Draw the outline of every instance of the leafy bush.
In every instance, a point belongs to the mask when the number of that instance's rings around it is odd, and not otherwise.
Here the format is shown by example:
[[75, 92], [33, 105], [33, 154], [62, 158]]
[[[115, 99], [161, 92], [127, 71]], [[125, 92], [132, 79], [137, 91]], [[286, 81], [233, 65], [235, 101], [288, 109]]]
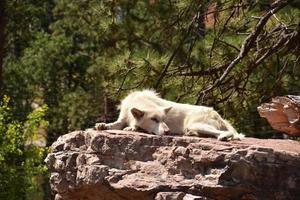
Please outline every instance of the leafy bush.
[[41, 199], [43, 194], [40, 185], [40, 181], [41, 175], [45, 174], [46, 168], [43, 161], [47, 148], [38, 146], [33, 143], [37, 138], [38, 134], [40, 134], [41, 130], [47, 126], [48, 122], [43, 119], [48, 106], [40, 107], [31, 112], [27, 117], [26, 121], [18, 121], [13, 118], [9, 104], [9, 98], [5, 95], [3, 100], [0, 104], [0, 199], [6, 199], [9, 197], [10, 200], [25, 199]]

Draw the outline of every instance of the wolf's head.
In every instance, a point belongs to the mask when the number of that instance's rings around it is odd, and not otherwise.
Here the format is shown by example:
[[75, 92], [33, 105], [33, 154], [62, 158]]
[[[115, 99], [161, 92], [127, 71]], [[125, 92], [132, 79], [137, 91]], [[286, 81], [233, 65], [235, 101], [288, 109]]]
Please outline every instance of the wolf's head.
[[168, 108], [154, 108], [150, 110], [143, 110], [135, 108], [133, 108], [130, 110], [133, 117], [135, 121], [135, 126], [136, 126], [145, 131], [149, 133], [152, 133], [156, 135], [162, 135], [170, 133], [170, 129], [169, 128], [165, 122], [166, 114], [170, 111], [171, 107], [166, 107]]

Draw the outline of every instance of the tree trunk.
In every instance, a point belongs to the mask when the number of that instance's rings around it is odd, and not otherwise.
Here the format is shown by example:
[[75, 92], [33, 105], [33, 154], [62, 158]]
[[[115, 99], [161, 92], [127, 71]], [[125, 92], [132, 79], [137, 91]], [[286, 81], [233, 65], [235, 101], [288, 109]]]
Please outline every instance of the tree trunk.
[[292, 136], [295, 136], [300, 137], [300, 96], [297, 96], [289, 95], [287, 96], [281, 96], [273, 98], [271, 102], [269, 103], [265, 103], [260, 106], [257, 108], [260, 115], [262, 117], [267, 119], [272, 128], [280, 132], [282, 132]]
[[0, 98], [3, 94], [3, 66], [4, 52], [5, 34], [5, 0], [0, 0]]

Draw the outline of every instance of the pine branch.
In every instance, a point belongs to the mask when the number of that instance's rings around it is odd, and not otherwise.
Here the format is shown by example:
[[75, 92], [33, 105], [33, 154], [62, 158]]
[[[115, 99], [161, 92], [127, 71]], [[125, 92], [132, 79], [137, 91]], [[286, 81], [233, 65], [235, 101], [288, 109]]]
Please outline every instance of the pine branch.
[[262, 31], [266, 24], [270, 18], [275, 13], [287, 5], [290, 1], [291, 0], [278, 0], [271, 5], [271, 9], [264, 14], [260, 19], [253, 30], [244, 41], [242, 45], [239, 53], [237, 56], [227, 67], [220, 78], [215, 81], [214, 83], [198, 93], [198, 98], [195, 104], [199, 104], [200, 101], [202, 97], [203, 96], [208, 92], [212, 90], [220, 84], [227, 76], [236, 65], [246, 56], [253, 47], [255, 43], [256, 40]]

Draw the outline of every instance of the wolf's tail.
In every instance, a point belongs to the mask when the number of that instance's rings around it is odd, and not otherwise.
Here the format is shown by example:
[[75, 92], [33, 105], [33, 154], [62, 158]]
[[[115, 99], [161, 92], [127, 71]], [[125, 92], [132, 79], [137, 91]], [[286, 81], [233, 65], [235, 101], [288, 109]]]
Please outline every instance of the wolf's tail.
[[227, 120], [223, 120], [223, 122], [227, 130], [232, 133], [232, 139], [236, 140], [240, 140], [244, 138], [245, 136], [244, 134], [240, 133], [237, 132], [234, 128]]

